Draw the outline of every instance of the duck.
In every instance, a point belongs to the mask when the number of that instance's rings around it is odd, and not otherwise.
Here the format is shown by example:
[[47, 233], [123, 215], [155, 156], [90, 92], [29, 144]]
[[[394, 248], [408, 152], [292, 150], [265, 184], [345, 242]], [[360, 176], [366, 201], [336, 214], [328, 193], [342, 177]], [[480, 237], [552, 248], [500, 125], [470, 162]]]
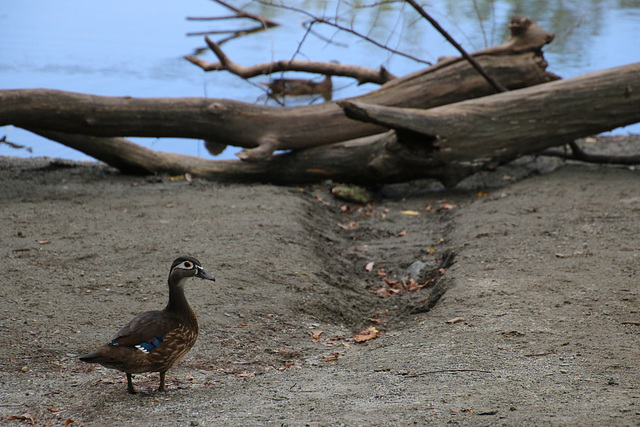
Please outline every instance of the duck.
[[100, 365], [126, 373], [128, 393], [136, 394], [133, 382], [133, 374], [149, 372], [160, 372], [160, 382], [158, 391], [165, 392], [165, 373], [182, 359], [195, 343], [198, 336], [198, 324], [196, 314], [188, 303], [184, 291], [185, 282], [192, 277], [214, 281], [214, 277], [206, 273], [201, 264], [196, 258], [189, 256], [180, 256], [172, 263], [168, 279], [169, 294], [168, 303], [163, 310], [149, 311], [141, 313], [119, 330], [111, 340], [94, 352], [78, 357], [82, 362]]

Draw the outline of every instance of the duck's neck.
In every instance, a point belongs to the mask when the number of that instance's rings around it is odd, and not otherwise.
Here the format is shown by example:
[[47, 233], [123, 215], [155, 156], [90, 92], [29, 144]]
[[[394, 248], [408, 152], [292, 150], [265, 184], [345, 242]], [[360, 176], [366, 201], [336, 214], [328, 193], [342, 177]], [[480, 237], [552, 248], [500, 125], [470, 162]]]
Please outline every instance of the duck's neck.
[[197, 324], [197, 320], [194, 312], [189, 305], [186, 298], [183, 287], [181, 283], [171, 284], [170, 282], [169, 287], [169, 300], [165, 310], [181, 318], [186, 322], [189, 322]]

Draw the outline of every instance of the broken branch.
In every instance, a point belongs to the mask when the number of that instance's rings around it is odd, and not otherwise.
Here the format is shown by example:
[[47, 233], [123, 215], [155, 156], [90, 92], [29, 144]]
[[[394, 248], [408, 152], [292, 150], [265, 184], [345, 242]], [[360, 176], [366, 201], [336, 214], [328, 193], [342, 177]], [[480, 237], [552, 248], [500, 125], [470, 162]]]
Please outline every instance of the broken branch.
[[218, 58], [220, 62], [209, 62], [195, 56], [185, 56], [185, 59], [207, 71], [227, 71], [242, 78], [247, 79], [260, 75], [268, 75], [274, 73], [288, 71], [295, 71], [349, 77], [356, 79], [360, 84], [369, 83], [383, 84], [395, 78], [395, 76], [382, 67], [378, 70], [354, 65], [346, 65], [333, 62], [329, 63], [316, 61], [290, 60], [283, 60], [258, 64], [246, 67], [234, 62], [224, 53], [218, 44], [205, 37], [206, 43]]

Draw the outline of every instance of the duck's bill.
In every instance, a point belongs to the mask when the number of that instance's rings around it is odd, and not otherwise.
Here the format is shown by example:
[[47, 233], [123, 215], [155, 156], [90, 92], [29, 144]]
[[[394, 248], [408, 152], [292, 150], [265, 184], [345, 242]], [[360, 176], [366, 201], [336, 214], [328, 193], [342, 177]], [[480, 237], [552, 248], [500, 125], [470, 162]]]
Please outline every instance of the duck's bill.
[[214, 276], [212, 276], [206, 273], [202, 268], [198, 268], [198, 273], [197, 271], [196, 277], [209, 280], [215, 281], [215, 280]]

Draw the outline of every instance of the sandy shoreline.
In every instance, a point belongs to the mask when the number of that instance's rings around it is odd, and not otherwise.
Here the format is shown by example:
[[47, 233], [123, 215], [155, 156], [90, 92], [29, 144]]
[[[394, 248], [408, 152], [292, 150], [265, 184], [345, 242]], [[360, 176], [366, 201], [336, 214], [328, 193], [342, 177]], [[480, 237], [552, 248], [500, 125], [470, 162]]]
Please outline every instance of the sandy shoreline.
[[[359, 207], [332, 198], [328, 184], [299, 188], [264, 185], [224, 185], [208, 182], [122, 176], [104, 165], [0, 158], [0, 191], [3, 286], [1, 312], [0, 416], [9, 421], [57, 425], [69, 419], [80, 425], [355, 425], [461, 424], [466, 425], [637, 425], [640, 420], [639, 270], [640, 260], [640, 173], [632, 168], [566, 164], [547, 174], [525, 178], [527, 168], [502, 169], [490, 178], [504, 182], [478, 197], [479, 190], [421, 191], [418, 185], [384, 187], [371, 206]], [[157, 375], [135, 377], [139, 395], [127, 395], [124, 374], [80, 363], [76, 356], [100, 345], [136, 313], [166, 304], [166, 276], [172, 260], [181, 253], [196, 256], [217, 280], [214, 284], [192, 281], [186, 293], [200, 320], [201, 338], [182, 363], [167, 374], [169, 392], [156, 394]], [[383, 298], [371, 291], [384, 286], [378, 267], [394, 282], [416, 261], [424, 262], [423, 276], [439, 279], [420, 290]], [[354, 343], [353, 336], [368, 326], [376, 326], [381, 336], [365, 343]], [[438, 274], [441, 259], [455, 252], [455, 264]]]

